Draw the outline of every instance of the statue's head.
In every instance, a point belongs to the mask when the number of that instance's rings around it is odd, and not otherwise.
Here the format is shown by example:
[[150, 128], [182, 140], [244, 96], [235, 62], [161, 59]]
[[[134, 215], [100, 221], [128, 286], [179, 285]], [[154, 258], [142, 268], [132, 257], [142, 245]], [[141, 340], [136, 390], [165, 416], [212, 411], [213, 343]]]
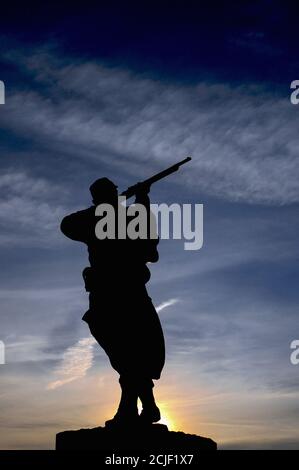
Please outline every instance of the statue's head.
[[93, 203], [96, 205], [106, 203], [114, 205], [117, 204], [118, 199], [118, 192], [117, 187], [112, 181], [105, 177], [96, 180], [89, 188], [93, 199]]

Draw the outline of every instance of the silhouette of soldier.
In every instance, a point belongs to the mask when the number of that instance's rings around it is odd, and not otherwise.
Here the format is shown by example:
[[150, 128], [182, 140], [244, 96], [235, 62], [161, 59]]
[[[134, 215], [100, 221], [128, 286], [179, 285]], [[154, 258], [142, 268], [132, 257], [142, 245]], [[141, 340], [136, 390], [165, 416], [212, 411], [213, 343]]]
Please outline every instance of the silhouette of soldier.
[[[83, 274], [86, 289], [89, 293], [89, 309], [82, 318], [88, 323], [91, 333], [108, 355], [111, 365], [120, 374], [121, 397], [117, 412], [111, 420], [107, 421], [105, 425], [132, 425], [136, 423], [152, 423], [160, 420], [160, 412], [153, 395], [153, 379], [159, 379], [165, 360], [165, 349], [163, 333], [159, 318], [146, 289], [146, 284], [150, 278], [150, 272], [147, 266], [147, 262], [157, 262], [159, 257], [157, 249], [158, 238], [132, 239], [118, 237], [118, 228], [117, 210], [119, 202], [117, 186], [107, 178], [100, 178], [89, 187], [93, 200], [93, 205], [87, 209], [66, 216], [61, 223], [61, 230], [68, 238], [85, 243], [88, 248], [90, 267], [84, 269]], [[100, 204], [111, 204], [115, 210], [116, 239], [98, 239], [95, 234], [95, 226], [101, 217], [95, 215], [95, 208]], [[150, 187], [140, 184], [136, 196], [135, 203], [142, 204], [146, 207], [148, 217], [151, 217], [148, 193]], [[139, 397], [142, 403], [142, 412], [138, 417], [137, 401]]]

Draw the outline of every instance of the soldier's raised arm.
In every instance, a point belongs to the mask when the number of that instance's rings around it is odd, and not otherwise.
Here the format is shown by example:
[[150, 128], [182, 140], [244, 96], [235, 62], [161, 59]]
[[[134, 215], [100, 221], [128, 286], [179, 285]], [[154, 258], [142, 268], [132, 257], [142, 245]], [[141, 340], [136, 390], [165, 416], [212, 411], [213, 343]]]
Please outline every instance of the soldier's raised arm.
[[[135, 200], [135, 204], [142, 204], [146, 208], [147, 212], [147, 240], [139, 240], [142, 244], [143, 250], [143, 254], [146, 262], [151, 262], [153, 263], [159, 261], [159, 254], [157, 248], [159, 242], [159, 238], [157, 233], [157, 229], [156, 218], [153, 212], [151, 211], [149, 193], [150, 189], [150, 185], [145, 185], [144, 183], [140, 183], [140, 188], [136, 192]], [[139, 184], [136, 185], [138, 188]]]

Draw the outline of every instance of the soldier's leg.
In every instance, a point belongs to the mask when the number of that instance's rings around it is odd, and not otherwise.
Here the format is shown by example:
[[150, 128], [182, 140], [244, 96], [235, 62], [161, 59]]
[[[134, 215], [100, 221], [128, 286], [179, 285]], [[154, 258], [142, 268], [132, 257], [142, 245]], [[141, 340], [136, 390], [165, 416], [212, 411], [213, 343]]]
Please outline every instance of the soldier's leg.
[[149, 423], [158, 422], [161, 418], [159, 409], [156, 404], [153, 392], [153, 388], [154, 386], [153, 381], [149, 378], [143, 378], [138, 380], [138, 395], [142, 403], [143, 408], [140, 417], [145, 423]]
[[137, 404], [138, 396], [136, 386], [136, 382], [129, 376], [121, 375], [119, 380], [121, 388], [121, 397], [117, 412], [114, 417], [110, 420], [106, 421], [106, 426], [119, 425], [132, 425], [136, 424], [139, 417], [138, 412]]
[[137, 403], [138, 397], [138, 392], [137, 392], [135, 379], [125, 375], [121, 375], [119, 381], [121, 388], [121, 397], [118, 409], [118, 413], [135, 417], [138, 413]]

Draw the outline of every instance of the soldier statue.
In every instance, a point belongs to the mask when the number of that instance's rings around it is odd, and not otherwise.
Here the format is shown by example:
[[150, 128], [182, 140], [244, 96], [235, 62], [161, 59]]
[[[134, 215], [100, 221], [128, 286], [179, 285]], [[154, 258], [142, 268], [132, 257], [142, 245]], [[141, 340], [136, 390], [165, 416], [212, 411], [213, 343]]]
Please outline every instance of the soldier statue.
[[[130, 426], [138, 424], [151, 424], [160, 420], [160, 412], [153, 395], [153, 379], [159, 379], [164, 365], [165, 357], [165, 349], [163, 331], [156, 311], [146, 289], [146, 284], [150, 278], [150, 272], [147, 263], [157, 262], [159, 257], [157, 249], [159, 237], [138, 238], [134, 239], [119, 237], [117, 229], [115, 238], [105, 238], [99, 239], [96, 235], [95, 227], [100, 217], [95, 214], [97, 205], [110, 204], [115, 210], [115, 215], [117, 219], [119, 200], [117, 186], [107, 178], [99, 178], [90, 187], [93, 206], [67, 216], [62, 220], [61, 229], [64, 235], [73, 240], [82, 242], [87, 245], [90, 266], [84, 269], [83, 274], [86, 289], [89, 293], [89, 308], [82, 318], [88, 325], [91, 333], [108, 356], [112, 367], [118, 372], [121, 391], [121, 399], [115, 416], [106, 422], [106, 426]], [[149, 186], [141, 183], [135, 187], [135, 203], [143, 205], [150, 217]], [[138, 397], [142, 404], [142, 410], [139, 416], [137, 405]], [[118, 219], [114, 225], [118, 228]]]

